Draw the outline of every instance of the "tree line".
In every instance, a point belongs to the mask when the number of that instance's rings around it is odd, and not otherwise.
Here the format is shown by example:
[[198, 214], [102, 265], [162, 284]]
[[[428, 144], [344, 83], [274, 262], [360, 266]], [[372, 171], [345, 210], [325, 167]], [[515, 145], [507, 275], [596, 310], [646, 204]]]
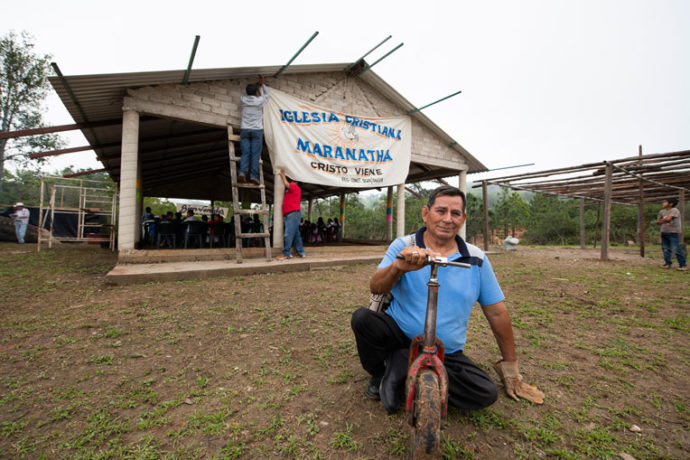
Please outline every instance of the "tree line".
[[[488, 212], [490, 233], [501, 240], [509, 235], [519, 235], [524, 242], [534, 244], [548, 244], [571, 245], [580, 243], [580, 199], [566, 199], [538, 194], [518, 192], [489, 186]], [[363, 198], [357, 194], [348, 194], [346, 200], [345, 221], [346, 237], [356, 239], [384, 240], [386, 236], [386, 192], [376, 196]], [[639, 243], [637, 216], [638, 206], [612, 204], [610, 241], [615, 244]], [[409, 233], [422, 226], [421, 209], [427, 202], [433, 187], [424, 188], [419, 184], [408, 185], [415, 193], [405, 193], [405, 232]], [[482, 192], [476, 193], [470, 189], [467, 198], [467, 214], [466, 233], [468, 241], [482, 242], [484, 229]], [[603, 211], [601, 203], [586, 200], [584, 217], [586, 245], [600, 245]], [[312, 219], [334, 217], [339, 216], [340, 202], [339, 196], [313, 202]], [[657, 242], [659, 234], [659, 228], [655, 221], [662, 203], [645, 205], [646, 241]], [[396, 228], [397, 196], [393, 197], [393, 228]], [[306, 202], [301, 213], [306, 216]]]
[[[517, 235], [524, 243], [548, 245], [552, 244], [567, 245], [580, 244], [580, 208], [579, 199], [563, 199], [551, 196], [513, 191], [490, 185], [488, 202], [489, 228], [495, 238], [501, 240], [510, 235]], [[385, 240], [387, 197], [385, 191], [378, 194], [352, 193], [346, 195], [345, 226], [347, 238], [366, 240]], [[41, 171], [30, 169], [20, 169], [15, 171], [6, 171], [0, 191], [0, 203], [9, 204], [21, 200], [30, 206], [38, 206]], [[612, 204], [610, 241], [614, 244], [625, 244], [630, 241], [638, 243], [637, 216], [638, 206]], [[405, 232], [410, 233], [422, 226], [421, 209], [427, 202], [434, 185], [429, 183], [407, 185], [415, 193], [405, 192]], [[466, 233], [468, 241], [482, 243], [484, 229], [483, 216], [484, 212], [481, 191], [477, 192], [470, 188], [467, 197], [467, 214]], [[600, 245], [603, 211], [601, 203], [587, 200], [584, 215], [586, 245]], [[340, 217], [340, 197], [313, 200], [311, 218], [315, 222], [320, 216], [325, 220]], [[659, 226], [654, 222], [662, 203], [645, 205], [646, 241], [657, 242], [659, 235]], [[175, 202], [162, 198], [145, 197], [144, 206], [150, 206], [156, 215], [175, 209]], [[98, 173], [83, 177], [90, 180], [102, 180], [114, 187], [106, 173]], [[393, 230], [397, 229], [397, 194], [393, 196]], [[51, 174], [57, 176], [79, 172], [71, 167]], [[215, 206], [232, 208], [232, 202], [216, 201]], [[306, 219], [308, 215], [307, 201], [302, 202], [302, 216]]]

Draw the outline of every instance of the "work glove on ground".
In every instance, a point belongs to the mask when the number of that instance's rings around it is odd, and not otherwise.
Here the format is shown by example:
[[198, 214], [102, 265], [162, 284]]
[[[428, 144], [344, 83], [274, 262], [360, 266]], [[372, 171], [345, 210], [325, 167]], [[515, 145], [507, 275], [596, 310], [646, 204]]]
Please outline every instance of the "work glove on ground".
[[522, 376], [519, 374], [518, 361], [497, 361], [493, 366], [504, 385], [507, 395], [514, 400], [519, 401], [519, 397], [526, 399], [537, 404], [543, 404], [544, 393], [535, 386], [526, 383], [522, 381]]

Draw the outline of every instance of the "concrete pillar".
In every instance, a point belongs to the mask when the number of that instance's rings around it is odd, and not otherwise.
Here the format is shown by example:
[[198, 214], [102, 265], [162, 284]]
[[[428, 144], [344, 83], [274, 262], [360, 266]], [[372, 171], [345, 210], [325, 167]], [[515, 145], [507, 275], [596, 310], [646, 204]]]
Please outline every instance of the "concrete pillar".
[[140, 174], [141, 169], [138, 154], [139, 122], [139, 113], [131, 110], [124, 110], [123, 115], [121, 156], [120, 179], [120, 195], [118, 229], [118, 250], [133, 250], [140, 233], [140, 213], [141, 185]]
[[[467, 170], [461, 170], [459, 174], [459, 183], [458, 187], [460, 191], [461, 191], [467, 196]], [[465, 224], [460, 228], [458, 233], [460, 237], [464, 240], [466, 239], [466, 229], [467, 221], [465, 221]], [[464, 204], [467, 205], [467, 203]]]
[[282, 249], [284, 245], [284, 222], [282, 212], [282, 205], [285, 192], [285, 187], [279, 171], [274, 171], [274, 190], [273, 229], [274, 227], [273, 236], [273, 248]]
[[346, 198], [346, 194], [340, 194], [340, 213], [339, 220], [340, 218], [339, 240], [341, 241], [345, 238], [345, 212]]
[[403, 237], [405, 234], [405, 184], [403, 183], [397, 186], [397, 198], [396, 221], [396, 237]]
[[142, 182], [142, 162], [138, 158], [137, 163], [136, 190], [136, 213], [137, 231], [135, 234], [135, 240], [140, 241], [143, 236], [143, 229], [141, 223], [141, 217], [144, 211], [143, 191]]
[[393, 187], [390, 185], [387, 189], [387, 197], [386, 220], [386, 241], [390, 242], [393, 238], [392, 208], [393, 204]]

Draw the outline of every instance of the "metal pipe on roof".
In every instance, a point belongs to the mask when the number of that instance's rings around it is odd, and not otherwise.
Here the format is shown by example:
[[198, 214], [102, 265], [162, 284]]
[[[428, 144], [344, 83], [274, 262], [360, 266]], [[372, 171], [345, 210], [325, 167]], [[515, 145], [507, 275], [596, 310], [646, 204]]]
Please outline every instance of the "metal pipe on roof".
[[311, 42], [319, 33], [320, 32], [316, 31], [314, 33], [307, 41], [297, 52], [290, 60], [273, 75], [274, 78], [278, 77], [294, 60]]
[[[65, 89], [78, 110], [83, 119], [84, 122], [88, 123], [89, 121], [81, 105], [77, 99], [70, 85], [55, 62], [51, 62], [51, 66], [57, 75], [60, 79]], [[93, 137], [97, 144], [101, 143], [97, 136], [92, 128], [87, 128]], [[96, 154], [98, 159], [100, 160], [98, 154]]]
[[45, 134], [81, 129], [86, 129], [92, 127], [117, 125], [122, 124], [122, 119], [116, 119], [114, 120], [108, 120], [91, 123], [80, 123], [47, 127], [36, 128], [14, 131], [0, 132], [0, 139], [6, 139]]
[[392, 38], [392, 35], [390, 35], [382, 41], [366, 53], [344, 69], [345, 73], [346, 72], [350, 70], [367, 56], [391, 38]]
[[529, 164], [524, 164], [509, 166], [497, 168], [488, 169], [486, 172], [499, 170], [516, 168], [521, 167], [532, 166], [536, 164], [534, 163], [527, 163]]
[[94, 148], [89, 145], [85, 146], [75, 147], [70, 148], [54, 150], [50, 151], [38, 152], [29, 154], [29, 159], [34, 159], [46, 157], [51, 156], [55, 156], [64, 154], [77, 152], [91, 150]]
[[356, 75], [360, 76], [367, 71], [377, 64], [382, 60], [397, 50], [405, 44], [401, 42], [401, 43], [383, 56], [373, 63], [369, 65], [368, 65]]
[[197, 49], [200, 38], [200, 36], [196, 35], [191, 53], [186, 71], [185, 72], [182, 82], [182, 84], [188, 84], [189, 79], [193, 63]]
[[412, 114], [413, 113], [418, 112], [432, 105], [436, 104], [452, 97], [456, 95], [461, 93], [463, 91], [457, 91], [457, 92], [442, 98], [438, 100], [424, 106], [420, 108], [416, 108], [409, 111], [408, 110], [408, 114]]
[[98, 173], [106, 172], [105, 168], [102, 169], [92, 170], [83, 171], [71, 174], [64, 175], [63, 178], [71, 178]]
[[88, 118], [85, 113], [81, 105], [78, 101], [69, 84], [56, 63], [52, 61], [51, 66], [58, 77], [59, 77], [72, 101], [76, 106], [80, 114], [86, 123], [88, 122]]

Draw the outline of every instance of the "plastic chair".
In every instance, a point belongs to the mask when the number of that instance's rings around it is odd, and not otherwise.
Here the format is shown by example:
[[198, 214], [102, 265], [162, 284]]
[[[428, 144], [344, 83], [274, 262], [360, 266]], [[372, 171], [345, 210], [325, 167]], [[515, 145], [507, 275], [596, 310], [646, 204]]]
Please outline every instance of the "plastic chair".
[[209, 232], [209, 244], [212, 249], [214, 247], [214, 242], [217, 238], [218, 242], [216, 244], [221, 246], [222, 248], [225, 244], [225, 222], [213, 222], [208, 224]]
[[203, 242], [205, 227], [206, 227], [204, 223], [199, 221], [190, 221], [186, 223], [185, 238], [184, 246], [185, 250], [188, 246], [188, 242], [190, 237], [198, 237], [199, 248], [203, 248]]
[[236, 246], [234, 221], [229, 222], [225, 223], [225, 247], [234, 247]]
[[155, 241], [156, 223], [154, 220], [148, 220], [143, 222], [142, 223], [142, 243], [148, 247], [153, 247], [154, 241]]
[[176, 248], [176, 235], [177, 231], [175, 223], [170, 222], [160, 222], [157, 226], [156, 248], [159, 249], [162, 237], [166, 237], [165, 239], [169, 241], [168, 237], [172, 236], [173, 247]]

